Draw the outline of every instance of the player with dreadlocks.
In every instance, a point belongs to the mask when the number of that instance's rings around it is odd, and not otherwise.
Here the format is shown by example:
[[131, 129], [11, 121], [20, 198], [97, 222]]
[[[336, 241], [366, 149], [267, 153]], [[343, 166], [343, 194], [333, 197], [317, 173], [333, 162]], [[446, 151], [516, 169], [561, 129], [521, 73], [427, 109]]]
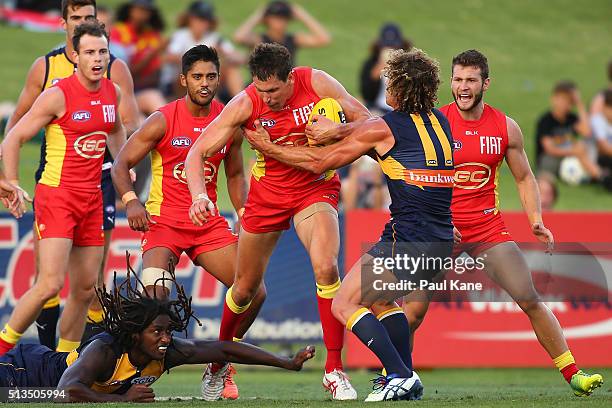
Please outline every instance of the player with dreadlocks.
[[228, 362], [274, 366], [296, 371], [301, 369], [303, 363], [314, 356], [314, 347], [309, 346], [301, 350], [292, 358], [281, 357], [251, 345], [229, 341], [209, 341], [173, 338], [173, 331], [185, 331], [193, 314], [191, 307], [191, 298], [187, 297], [182, 286], [177, 284], [172, 268], [162, 279], [170, 281], [177, 290], [176, 300], [152, 298], [142, 294], [144, 287], [130, 266], [128, 258], [128, 272], [125, 281], [119, 284], [115, 273], [113, 291], [107, 291], [106, 286], [96, 291], [104, 312], [103, 325], [106, 331], [94, 337], [78, 349], [69, 353], [55, 352], [44, 346], [29, 344], [20, 344], [0, 359], [0, 387], [55, 387], [66, 392], [69, 399], [74, 402], [114, 402], [118, 401], [153, 402], [155, 397], [151, 384], [159, 378], [163, 372], [184, 364], [201, 364], [213, 362]]

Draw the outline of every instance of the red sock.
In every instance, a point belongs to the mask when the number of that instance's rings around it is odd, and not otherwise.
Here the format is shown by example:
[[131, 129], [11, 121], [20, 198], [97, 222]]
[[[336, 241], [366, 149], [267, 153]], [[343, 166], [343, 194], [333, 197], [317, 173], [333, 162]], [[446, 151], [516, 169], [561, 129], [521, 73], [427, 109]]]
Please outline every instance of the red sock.
[[219, 335], [219, 341], [233, 341], [234, 336], [241, 321], [244, 313], [237, 314], [230, 309], [225, 301], [224, 304]]
[[0, 338], [0, 356], [2, 356], [14, 348], [15, 344], [12, 344], [7, 342]]
[[561, 369], [560, 371], [563, 376], [568, 383], [570, 383], [572, 376], [578, 372], [579, 370], [574, 362]]
[[333, 299], [324, 298], [317, 296], [318, 307], [323, 333], [323, 338], [325, 346], [327, 350], [327, 355], [325, 367], [325, 371], [328, 373], [336, 369], [343, 370], [342, 359], [341, 355], [344, 339], [345, 327], [332, 315], [331, 308]]

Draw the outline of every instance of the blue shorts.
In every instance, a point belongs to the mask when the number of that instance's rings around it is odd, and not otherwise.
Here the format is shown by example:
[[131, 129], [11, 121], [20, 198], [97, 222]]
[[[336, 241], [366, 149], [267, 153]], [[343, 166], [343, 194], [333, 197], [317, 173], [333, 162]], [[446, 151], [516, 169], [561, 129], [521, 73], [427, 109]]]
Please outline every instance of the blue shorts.
[[69, 353], [54, 351], [45, 346], [37, 344], [18, 344], [11, 350], [0, 358], [0, 387], [56, 387], [58, 384], [62, 375], [67, 368], [66, 359]]
[[115, 222], [116, 206], [115, 208], [116, 195], [110, 172], [110, 169], [102, 171], [101, 187], [103, 198], [103, 230], [107, 231], [112, 230], [115, 226]]

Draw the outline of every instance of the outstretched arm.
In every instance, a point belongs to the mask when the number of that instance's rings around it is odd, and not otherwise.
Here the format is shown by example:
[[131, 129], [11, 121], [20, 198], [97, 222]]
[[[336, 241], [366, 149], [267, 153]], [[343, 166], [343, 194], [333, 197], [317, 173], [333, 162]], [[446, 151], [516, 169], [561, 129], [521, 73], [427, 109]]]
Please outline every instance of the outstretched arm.
[[523, 207], [529, 219], [534, 234], [539, 240], [548, 244], [551, 249], [554, 242], [553, 234], [545, 227], [542, 219], [541, 202], [537, 182], [529, 164], [527, 156], [524, 149], [524, 139], [520, 128], [515, 121], [507, 116], [508, 142], [508, 146], [505, 157], [508, 165], [515, 179]]
[[304, 8], [297, 4], [292, 4], [291, 6], [293, 17], [303, 23], [308, 28], [309, 32], [307, 33], [296, 33], [295, 38], [296, 44], [300, 47], [320, 47], [328, 45], [331, 41], [331, 36], [322, 24], [315, 18], [307, 12]]
[[169, 369], [173, 367], [185, 364], [200, 364], [214, 362], [230, 362], [244, 364], [270, 366], [283, 368], [289, 370], [297, 371], [301, 370], [303, 363], [315, 356], [315, 346], [308, 346], [300, 351], [292, 358], [282, 357], [255, 346], [245, 343], [226, 341], [208, 341], [185, 339], [173, 339], [173, 345], [175, 349], [169, 348], [164, 369]]

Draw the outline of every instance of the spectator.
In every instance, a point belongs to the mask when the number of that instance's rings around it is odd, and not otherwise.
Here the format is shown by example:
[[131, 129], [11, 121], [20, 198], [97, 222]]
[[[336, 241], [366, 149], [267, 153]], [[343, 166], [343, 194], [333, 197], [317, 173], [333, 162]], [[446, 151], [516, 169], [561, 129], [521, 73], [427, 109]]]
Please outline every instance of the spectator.
[[166, 42], [162, 36], [164, 25], [161, 15], [153, 0], [131, 0], [130, 2], [119, 7], [117, 14], [117, 21], [111, 33], [111, 42], [116, 43], [125, 48], [128, 60], [126, 61], [132, 73], [137, 102], [141, 111], [147, 116], [165, 104], [165, 100], [159, 89], [162, 60], [161, 56], [166, 47]]
[[[182, 57], [185, 52], [197, 45], [203, 44], [216, 49], [221, 59], [221, 89], [218, 93], [219, 100], [226, 102], [243, 89], [244, 84], [239, 68], [244, 62], [244, 56], [237, 52], [231, 42], [221, 36], [217, 29], [218, 21], [212, 5], [204, 1], [193, 1], [181, 19], [180, 28], [172, 35], [167, 49], [166, 62], [162, 72], [162, 88], [167, 96], [174, 95], [177, 88], [177, 79]], [[181, 92], [185, 92], [181, 87]]]
[[[592, 116], [602, 112], [604, 108], [604, 89], [603, 91], [598, 92], [594, 98], [591, 104], [591, 108], [590, 112]], [[612, 60], [608, 61], [607, 71], [609, 84], [607, 89], [612, 91]]]
[[[592, 179], [597, 180], [601, 179], [601, 170], [595, 162], [594, 155], [585, 141], [575, 138], [576, 135], [584, 137], [590, 137], [590, 130], [587, 113], [575, 84], [569, 81], [561, 81], [554, 87], [551, 99], [551, 110], [540, 117], [537, 125], [536, 144], [536, 153], [538, 169], [558, 176], [560, 164], [563, 158], [574, 156], [578, 158], [582, 166]], [[573, 112], [574, 108], [578, 111], [577, 115]]]
[[609, 176], [612, 174], [612, 89], [608, 89], [602, 92], [603, 102], [601, 112], [592, 116], [591, 121], [591, 125], [597, 146], [598, 152], [598, 164], [602, 167], [603, 173], [608, 177], [604, 177], [604, 184], [607, 189], [612, 190], [612, 183]]
[[541, 208], [544, 211], [552, 211], [558, 200], [559, 193], [558, 192], [558, 187], [557, 189], [555, 177], [551, 174], [547, 172], [543, 172], [538, 174], [537, 179], [538, 186], [540, 194]]
[[371, 52], [369, 57], [362, 65], [360, 80], [361, 93], [367, 107], [371, 110], [381, 114], [391, 111], [391, 107], [386, 103], [385, 94], [386, 80], [382, 75], [382, 71], [385, 65], [390, 52], [395, 49], [401, 49], [410, 50], [413, 46], [410, 40], [403, 37], [400, 27], [393, 23], [387, 23], [382, 27], [379, 38], [371, 45]]
[[[103, 5], [98, 5], [96, 9], [96, 18], [100, 23], [104, 24], [107, 34], [110, 38], [112, 30], [114, 23], [114, 15], [112, 11], [107, 7]], [[128, 61], [126, 49], [120, 44], [111, 42], [110, 41], [109, 46], [111, 51], [116, 58], [120, 58], [124, 61]]]
[[382, 170], [374, 160], [367, 156], [363, 156], [350, 165], [345, 167], [338, 172], [342, 178], [341, 197], [343, 210], [346, 211], [358, 208], [378, 209], [379, 210], [384, 209], [388, 206], [390, 199]]
[[[331, 36], [323, 26], [301, 6], [283, 1], [273, 1], [264, 8], [257, 9], [237, 30], [234, 36], [234, 41], [245, 46], [252, 47], [262, 42], [267, 43], [275, 42], [284, 45], [289, 51], [292, 56], [293, 62], [295, 62], [295, 55], [298, 48], [309, 48], [320, 47], [330, 44]], [[306, 33], [288, 33], [288, 24], [293, 18], [304, 24], [309, 31]], [[253, 30], [260, 24], [264, 24], [265, 32], [261, 35]]]

